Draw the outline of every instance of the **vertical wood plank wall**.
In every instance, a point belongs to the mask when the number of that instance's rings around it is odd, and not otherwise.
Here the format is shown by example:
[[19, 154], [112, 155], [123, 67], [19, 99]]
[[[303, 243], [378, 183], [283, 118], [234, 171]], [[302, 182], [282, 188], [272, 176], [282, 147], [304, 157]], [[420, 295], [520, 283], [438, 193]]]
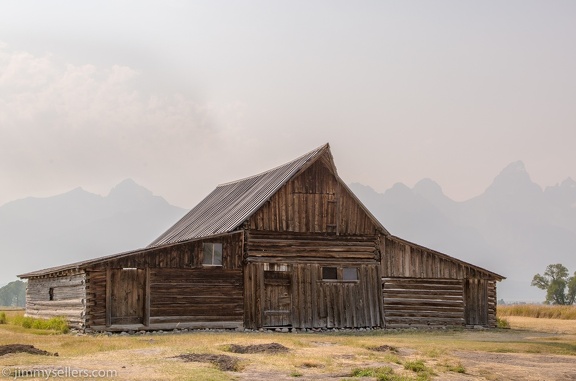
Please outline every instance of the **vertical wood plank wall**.
[[288, 182], [261, 208], [249, 219], [249, 226], [251, 230], [286, 232], [317, 233], [329, 233], [347, 235], [373, 235], [377, 234], [377, 229], [369, 216], [362, 208], [348, 190], [340, 184], [329, 168], [321, 161], [317, 161], [302, 173]]
[[[283, 233], [256, 231], [248, 231], [245, 236], [247, 252], [247, 262], [244, 274], [245, 298], [244, 323], [247, 328], [259, 328], [264, 326], [265, 272], [275, 265], [279, 265], [291, 274], [291, 308], [290, 325], [297, 328], [370, 327], [380, 326], [382, 322], [381, 288], [378, 258], [378, 236], [353, 236], [300, 233]], [[322, 266], [341, 268], [348, 267], [358, 268], [358, 281], [322, 281]]]
[[[288, 266], [291, 277], [291, 307], [290, 326], [297, 328], [323, 328], [346, 327], [353, 328], [381, 326], [381, 310], [379, 286], [380, 282], [377, 264], [339, 263], [324, 264], [328, 266], [358, 267], [358, 281], [325, 281], [321, 279], [321, 268], [323, 264], [315, 263], [298, 263], [292, 262]], [[264, 313], [265, 288], [264, 269], [267, 263], [247, 263], [244, 276], [245, 282], [245, 317], [244, 326], [253, 329], [265, 326]]]
[[[85, 293], [85, 273], [72, 274], [52, 277], [33, 278], [28, 280], [26, 298], [26, 315], [29, 316], [48, 319], [53, 317], [60, 316], [65, 317], [73, 328], [84, 328], [85, 324], [85, 308], [86, 304]], [[50, 289], [52, 289], [53, 300], [50, 300]]]

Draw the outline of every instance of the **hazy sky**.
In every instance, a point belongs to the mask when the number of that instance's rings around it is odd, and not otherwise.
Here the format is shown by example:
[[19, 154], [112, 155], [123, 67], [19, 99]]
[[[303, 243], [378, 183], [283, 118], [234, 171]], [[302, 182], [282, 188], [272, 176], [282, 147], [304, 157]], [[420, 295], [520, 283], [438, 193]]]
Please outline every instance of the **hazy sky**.
[[410, 186], [426, 176], [438, 182], [449, 196], [461, 201], [480, 194], [507, 163], [522, 159], [534, 181], [543, 186], [554, 185], [569, 176], [576, 180], [576, 1], [570, 1], [300, 1], [2, 1], [0, 27], [0, 205], [17, 198], [54, 195], [79, 186], [102, 195], [127, 176], [176, 205], [191, 208], [217, 184], [254, 174], [283, 163], [329, 141], [341, 176], [347, 182], [362, 182], [381, 192], [400, 181]]

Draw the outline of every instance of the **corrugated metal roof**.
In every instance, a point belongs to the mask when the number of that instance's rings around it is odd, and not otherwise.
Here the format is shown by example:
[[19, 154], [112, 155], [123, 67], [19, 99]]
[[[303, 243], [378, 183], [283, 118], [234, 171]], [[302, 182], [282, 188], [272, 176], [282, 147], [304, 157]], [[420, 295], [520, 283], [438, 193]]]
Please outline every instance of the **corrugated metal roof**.
[[310, 162], [320, 156], [328, 149], [330, 145], [326, 144], [288, 163], [254, 176], [228, 183], [221, 184], [180, 220], [147, 247], [149, 247], [185, 241], [191, 239], [229, 232], [234, 230], [250, 217], [256, 211], [289, 180]]

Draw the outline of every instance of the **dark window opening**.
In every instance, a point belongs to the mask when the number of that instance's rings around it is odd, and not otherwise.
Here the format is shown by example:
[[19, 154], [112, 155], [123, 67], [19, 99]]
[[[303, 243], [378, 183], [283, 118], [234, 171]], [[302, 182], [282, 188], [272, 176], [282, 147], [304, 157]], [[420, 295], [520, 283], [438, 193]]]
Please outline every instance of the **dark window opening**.
[[354, 267], [322, 267], [322, 280], [327, 281], [353, 282], [359, 281], [359, 275], [358, 268]]
[[54, 300], [54, 288], [49, 288], [49, 300], [52, 301]]
[[203, 243], [203, 265], [208, 266], [222, 266], [222, 243]]
[[323, 267], [322, 270], [322, 279], [325, 280], [336, 280], [338, 279], [337, 268], [335, 267]]

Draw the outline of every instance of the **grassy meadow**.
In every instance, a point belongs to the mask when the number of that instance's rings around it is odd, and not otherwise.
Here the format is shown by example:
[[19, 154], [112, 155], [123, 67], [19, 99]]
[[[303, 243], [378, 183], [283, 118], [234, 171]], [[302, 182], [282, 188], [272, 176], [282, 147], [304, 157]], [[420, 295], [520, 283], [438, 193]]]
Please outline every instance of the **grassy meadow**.
[[572, 320], [576, 320], [576, 305], [570, 305], [564, 306], [560, 305], [528, 304], [520, 304], [516, 305], [506, 305], [498, 306], [498, 317], [516, 316], [553, 319]]
[[[512, 329], [480, 330], [457, 329], [346, 331], [311, 333], [233, 332], [198, 331], [185, 333], [139, 334], [130, 336], [86, 335], [70, 333], [64, 334], [56, 329], [26, 328], [17, 322], [22, 321], [22, 311], [5, 311], [6, 323], [0, 325], [0, 345], [13, 344], [29, 344], [59, 356], [41, 356], [22, 353], [12, 353], [0, 357], [0, 369], [62, 369], [68, 367], [74, 369], [109, 370], [116, 372], [114, 379], [143, 380], [326, 380], [334, 379], [345, 380], [423, 381], [430, 380], [502, 380], [495, 367], [483, 367], [468, 358], [473, 355], [481, 359], [488, 354], [500, 356], [544, 356], [561, 359], [566, 357], [576, 359], [576, 320], [545, 319], [519, 316], [506, 316]], [[201, 354], [231, 357], [238, 361], [235, 371], [222, 371], [215, 363], [185, 362], [175, 357], [184, 354]], [[290, 349], [285, 353], [231, 353], [231, 345], [249, 345], [277, 343]], [[459, 356], [463, 353], [468, 355], [465, 363]], [[553, 322], [549, 326], [541, 322]]]

